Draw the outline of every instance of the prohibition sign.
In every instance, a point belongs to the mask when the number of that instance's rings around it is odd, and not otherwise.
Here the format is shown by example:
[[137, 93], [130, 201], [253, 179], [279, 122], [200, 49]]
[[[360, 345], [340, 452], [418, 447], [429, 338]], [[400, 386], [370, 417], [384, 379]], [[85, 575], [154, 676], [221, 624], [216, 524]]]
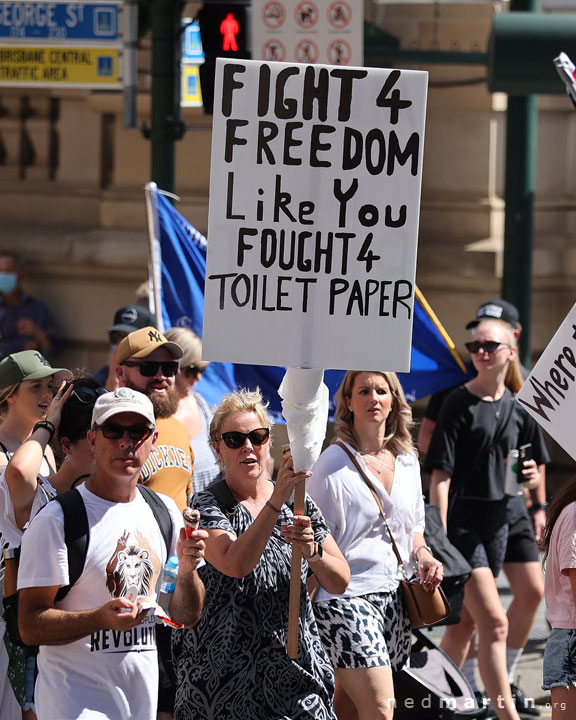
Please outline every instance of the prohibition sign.
[[267, 40], [263, 47], [262, 58], [268, 61], [284, 61], [286, 58], [286, 49], [283, 43], [277, 39]]
[[341, 65], [348, 65], [351, 60], [352, 52], [351, 47], [347, 41], [343, 40], [336, 40], [331, 43], [328, 49], [328, 60], [330, 64]]
[[315, 26], [319, 17], [319, 13], [317, 5], [313, 2], [307, 1], [299, 2], [295, 10], [295, 16], [297, 24], [300, 28], [309, 29]]
[[295, 55], [298, 62], [307, 63], [316, 63], [318, 59], [319, 53], [318, 47], [314, 41], [310, 40], [302, 40], [297, 43]]
[[286, 16], [284, 5], [279, 2], [267, 2], [262, 9], [262, 18], [265, 25], [270, 29], [279, 29], [284, 23]]
[[352, 17], [352, 11], [350, 6], [347, 2], [341, 1], [332, 2], [329, 7], [327, 13], [329, 23], [335, 28], [342, 29], [346, 28], [350, 24]]

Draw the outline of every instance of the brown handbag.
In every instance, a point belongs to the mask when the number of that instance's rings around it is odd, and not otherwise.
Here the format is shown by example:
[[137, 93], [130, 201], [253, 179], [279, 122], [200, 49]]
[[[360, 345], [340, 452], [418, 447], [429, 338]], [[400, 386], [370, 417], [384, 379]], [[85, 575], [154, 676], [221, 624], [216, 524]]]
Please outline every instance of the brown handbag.
[[409, 580], [406, 575], [406, 571], [400, 554], [387, 522], [386, 516], [380, 499], [372, 483], [365, 473], [355, 457], [344, 444], [339, 441], [335, 443], [344, 450], [350, 458], [374, 497], [381, 513], [386, 530], [390, 538], [393, 550], [405, 579], [400, 582], [408, 615], [413, 628], [420, 628], [433, 625], [445, 619], [450, 613], [450, 606], [440, 585], [431, 591], [425, 589], [418, 578]]

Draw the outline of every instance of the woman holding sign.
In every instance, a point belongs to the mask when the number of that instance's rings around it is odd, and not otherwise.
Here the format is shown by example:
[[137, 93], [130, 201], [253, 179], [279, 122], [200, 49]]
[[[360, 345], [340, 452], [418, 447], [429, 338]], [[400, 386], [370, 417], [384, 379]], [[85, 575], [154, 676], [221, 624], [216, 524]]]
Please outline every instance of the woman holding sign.
[[[192, 505], [201, 512], [200, 528], [207, 530], [206, 565], [200, 573], [206, 588], [205, 609], [196, 628], [174, 633], [173, 653], [178, 682], [175, 705], [176, 720], [257, 720], [280, 717], [295, 720], [333, 720], [332, 699], [334, 679], [332, 669], [321, 644], [305, 583], [309, 570], [330, 593], [343, 593], [349, 579], [349, 569], [316, 506], [308, 499], [305, 516], [294, 516], [289, 501], [295, 485], [305, 480], [309, 473], [295, 473], [290, 452], [283, 455], [275, 484], [269, 480], [266, 465], [271, 425], [259, 392], [239, 391], [225, 397], [216, 411], [209, 430], [212, 443], [227, 478], [194, 495]], [[304, 557], [301, 592], [298, 659], [290, 660], [286, 648], [292, 543], [300, 548]]]
[[410, 656], [411, 631], [399, 585], [403, 576], [377, 503], [368, 485], [369, 480], [381, 503], [408, 575], [412, 575], [412, 562], [418, 563], [421, 581], [429, 588], [437, 587], [442, 578], [442, 565], [432, 555], [423, 538], [424, 516], [419, 464], [409, 431], [412, 415], [395, 373], [348, 371], [336, 395], [335, 443], [324, 451], [314, 466], [307, 488], [319, 506], [338, 544], [350, 564], [351, 580], [344, 596], [336, 597], [328, 588], [319, 590], [314, 608], [321, 636], [335, 668], [336, 684], [335, 709], [340, 720], [390, 720], [394, 711], [394, 692], [392, 671], [401, 669]]
[[[496, 579], [504, 561], [508, 537], [508, 504], [523, 493], [523, 484], [533, 488], [540, 480], [538, 466], [549, 460], [538, 426], [514, 398], [522, 383], [514, 332], [509, 324], [501, 320], [490, 319], [480, 322], [476, 327], [473, 341], [466, 344], [477, 372], [476, 377], [450, 394], [443, 405], [431, 441], [426, 464], [431, 473], [430, 501], [439, 507], [449, 538], [471, 564], [473, 572], [465, 587], [464, 604], [461, 623], [447, 627], [441, 646], [458, 666], [463, 664], [476, 629], [478, 633], [477, 658], [481, 676], [497, 717], [508, 720], [517, 720], [519, 716], [511, 692], [506, 661], [507, 617], [499, 596]], [[531, 451], [532, 458], [519, 465], [518, 450], [524, 446]]]

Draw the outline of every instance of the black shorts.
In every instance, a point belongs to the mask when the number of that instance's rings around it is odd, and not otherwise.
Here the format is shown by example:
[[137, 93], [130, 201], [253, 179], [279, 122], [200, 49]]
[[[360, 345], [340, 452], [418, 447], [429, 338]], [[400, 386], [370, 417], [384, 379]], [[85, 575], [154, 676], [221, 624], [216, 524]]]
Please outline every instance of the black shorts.
[[481, 567], [488, 567], [496, 578], [502, 568], [506, 552], [508, 535], [508, 527], [505, 502], [476, 500], [457, 499], [450, 514], [448, 526], [448, 537], [466, 559], [473, 569]]
[[504, 563], [518, 563], [535, 562], [539, 561], [539, 555], [538, 546], [535, 537], [533, 523], [525, 509], [515, 522], [509, 525], [508, 539]]

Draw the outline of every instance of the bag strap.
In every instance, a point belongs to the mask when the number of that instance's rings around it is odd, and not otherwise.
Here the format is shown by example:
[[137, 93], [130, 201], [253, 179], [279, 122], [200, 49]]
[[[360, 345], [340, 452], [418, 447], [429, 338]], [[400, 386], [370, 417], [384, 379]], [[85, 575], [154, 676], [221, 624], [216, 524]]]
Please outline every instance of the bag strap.
[[397, 559], [399, 567], [401, 567], [404, 577], [406, 577], [406, 573], [403, 561], [393, 536], [389, 527], [384, 509], [381, 501], [375, 489], [373, 484], [368, 477], [361, 466], [353, 453], [342, 442], [338, 441], [335, 444], [345, 451], [355, 466], [363, 480], [370, 490], [378, 506], [387, 532], [390, 538], [393, 550]]
[[83, 571], [89, 542], [89, 531], [88, 520], [85, 505], [81, 495], [77, 489], [72, 489], [52, 498], [61, 505], [64, 517], [64, 537], [68, 554], [69, 584], [58, 589], [55, 600], [62, 600], [80, 577]]
[[[62, 600], [82, 575], [87, 555], [89, 540], [89, 527], [85, 504], [79, 491], [75, 488], [58, 495], [53, 498], [61, 505], [64, 517], [64, 537], [68, 554], [69, 584], [58, 589], [55, 600]], [[139, 483], [137, 486], [143, 498], [149, 506], [156, 520], [166, 546], [166, 558], [170, 555], [173, 530], [172, 519], [166, 506], [156, 493], [149, 488]]]
[[165, 504], [155, 491], [141, 483], [137, 483], [137, 487], [145, 501], [146, 501], [153, 513], [162, 535], [166, 548], [166, 557], [169, 558], [172, 543], [173, 527], [171, 516]]

